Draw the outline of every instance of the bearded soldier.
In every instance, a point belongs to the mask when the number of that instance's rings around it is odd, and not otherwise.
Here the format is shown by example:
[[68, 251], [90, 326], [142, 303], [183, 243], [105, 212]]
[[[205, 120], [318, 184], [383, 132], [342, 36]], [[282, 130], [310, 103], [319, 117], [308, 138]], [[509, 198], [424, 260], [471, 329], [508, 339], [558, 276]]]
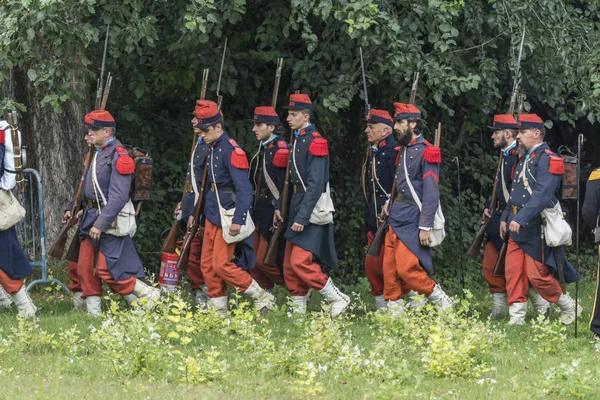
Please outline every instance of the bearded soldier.
[[[40, 314], [28, 294], [27, 289], [23, 286], [22, 279], [32, 274], [33, 269], [22, 249], [18, 239], [16, 225], [0, 232], [0, 300], [4, 306], [9, 307], [11, 303], [11, 297], [17, 307], [20, 317], [33, 317]], [[10, 126], [4, 118], [0, 117], [0, 190], [9, 191], [16, 186], [16, 176], [14, 156], [14, 147]], [[20, 131], [16, 134], [20, 142]], [[20, 147], [21, 143], [15, 144]]]
[[[305, 314], [309, 290], [317, 289], [329, 303], [332, 316], [336, 316], [346, 310], [350, 303], [350, 298], [339, 290], [328, 276], [322, 272], [320, 265], [313, 261], [313, 256], [317, 257], [322, 263], [333, 269], [338, 270], [338, 263], [333, 236], [333, 225], [329, 218], [312, 218], [316, 210], [321, 217], [327, 214], [316, 209], [317, 204], [324, 195], [329, 196], [329, 157], [328, 142], [320, 134], [310, 121], [312, 106], [309, 96], [305, 94], [291, 94], [287, 121], [296, 138], [293, 145], [290, 160], [290, 183], [293, 187], [285, 236], [287, 241], [283, 265], [285, 282], [292, 296], [293, 312]], [[274, 226], [284, 222], [280, 212], [281, 200], [275, 205]]]
[[[548, 302], [557, 304], [561, 311], [561, 321], [565, 324], [570, 324], [576, 319], [575, 303], [569, 295], [563, 291], [557, 277], [562, 267], [566, 284], [578, 280], [580, 276], [566, 259], [564, 246], [552, 248], [546, 245], [542, 236], [542, 222], [541, 213], [546, 208], [553, 207], [558, 201], [554, 193], [559, 187], [564, 171], [564, 161], [552, 152], [544, 141], [545, 133], [544, 124], [540, 117], [534, 114], [520, 114], [518, 118], [518, 131], [517, 140], [524, 154], [516, 166], [509, 200], [501, 218], [500, 234], [503, 238], [508, 231], [508, 242], [505, 266], [506, 285], [507, 289], [510, 319], [509, 324], [524, 324], [529, 290], [531, 286]], [[578, 315], [582, 309], [578, 307]]]
[[[595, 164], [595, 168], [592, 172], [587, 183], [585, 197], [582, 208], [582, 215], [585, 222], [594, 231], [596, 244], [598, 245], [600, 232], [599, 224], [600, 220], [600, 167], [597, 165], [600, 160], [596, 156]], [[600, 261], [599, 264], [599, 272], [597, 280], [597, 286], [589, 328], [598, 337], [600, 337], [600, 298], [598, 294], [600, 289]]]
[[279, 200], [284, 184], [289, 151], [286, 140], [282, 137], [284, 131], [279, 118], [274, 108], [270, 106], [255, 107], [253, 122], [253, 131], [260, 142], [255, 171], [251, 171], [256, 188], [254, 196], [253, 216], [256, 226], [256, 231], [254, 235], [254, 247], [257, 259], [255, 268], [250, 269], [250, 274], [264, 290], [271, 290], [275, 284], [286, 286], [280, 269], [283, 263], [283, 251], [285, 247], [285, 241], [280, 239], [277, 261], [278, 266], [271, 266], [263, 263], [272, 234], [271, 230], [274, 212], [274, 205]]
[[132, 242], [131, 232], [120, 232], [124, 227], [117, 225], [117, 218], [130, 199], [130, 191], [135, 170], [135, 165], [132, 159], [115, 136], [116, 130], [115, 120], [108, 111], [95, 110], [85, 116], [88, 132], [96, 149], [95, 153], [85, 177], [83, 189], [85, 209], [80, 226], [81, 242], [78, 261], [78, 274], [88, 314], [99, 315], [101, 311], [102, 281], [115, 292], [122, 295], [130, 304], [137, 298], [146, 299], [148, 307], [160, 296], [159, 290], [150, 286], [138, 279], [144, 277], [144, 269]]
[[[205, 281], [208, 288], [207, 292], [210, 304], [219, 314], [224, 315], [228, 312], [227, 284], [251, 297], [257, 310], [263, 312], [274, 307], [274, 296], [262, 289], [246, 270], [254, 267], [256, 259], [253, 248], [251, 235], [242, 241], [229, 243], [225, 240], [223, 229], [224, 213], [233, 209], [233, 217], [227, 233], [230, 237], [238, 236], [250, 217], [249, 213], [252, 200], [252, 187], [248, 177], [248, 160], [245, 152], [239, 146], [236, 141], [230, 138], [225, 130], [223, 115], [214, 102], [200, 99], [196, 104], [194, 125], [200, 129], [203, 140], [210, 145], [208, 159], [208, 182], [210, 189], [207, 194], [204, 210], [206, 220], [202, 246], [201, 265]], [[237, 250], [237, 264], [231, 261], [235, 250]]]
[[[422, 135], [423, 123], [420, 110], [411, 104], [394, 103], [395, 111], [395, 133], [402, 148], [397, 158], [397, 194], [391, 207], [387, 204], [383, 209], [384, 214], [389, 214], [389, 229], [385, 237], [383, 270], [384, 276], [384, 297], [391, 312], [398, 315], [402, 312], [404, 305], [402, 285], [424, 296], [441, 310], [452, 308], [453, 302], [440, 287], [428, 275], [434, 272], [429, 245], [431, 241], [430, 237], [436, 211], [439, 204], [439, 194], [438, 181], [441, 150], [425, 141]], [[422, 211], [412, 196], [409, 181], [422, 205]]]

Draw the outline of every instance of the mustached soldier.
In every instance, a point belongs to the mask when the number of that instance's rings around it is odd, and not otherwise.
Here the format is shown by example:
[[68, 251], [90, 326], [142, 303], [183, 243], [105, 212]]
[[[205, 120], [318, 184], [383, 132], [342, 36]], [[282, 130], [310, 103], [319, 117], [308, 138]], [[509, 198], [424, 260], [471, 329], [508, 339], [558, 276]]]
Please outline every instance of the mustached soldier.
[[[223, 236], [221, 209], [228, 210], [236, 208], [228, 234], [233, 237], [239, 235], [243, 225], [246, 225], [252, 200], [252, 187], [248, 177], [249, 166], [246, 154], [226, 132], [222, 113], [214, 102], [206, 100], [198, 100], [195, 111], [195, 125], [201, 132], [201, 137], [210, 147], [208, 162], [208, 184], [210, 188], [206, 195], [204, 213], [206, 220], [202, 246], [201, 265], [204, 278], [208, 288], [209, 303], [219, 314], [224, 315], [228, 312], [227, 284], [252, 298], [256, 309], [263, 312], [274, 307], [274, 296], [262, 289], [247, 271], [255, 265], [256, 259], [252, 244], [252, 236], [237, 243], [228, 243]], [[237, 264], [231, 261], [235, 250], [237, 253]]]
[[[412, 104], [394, 103], [395, 134], [402, 149], [398, 156], [396, 177], [397, 183], [397, 197], [388, 212], [388, 204], [383, 209], [383, 213], [389, 213], [389, 229], [385, 237], [383, 266], [384, 278], [384, 296], [391, 312], [397, 315], [401, 314], [405, 303], [402, 297], [404, 293], [403, 286], [424, 296], [441, 310], [452, 308], [453, 302], [440, 287], [428, 275], [434, 272], [430, 247], [430, 237], [436, 211], [439, 204], [439, 194], [438, 179], [441, 160], [441, 150], [423, 139], [422, 133], [423, 125], [420, 110]], [[409, 179], [422, 205], [421, 211], [412, 195], [408, 183]]]
[[[285, 282], [292, 296], [293, 312], [305, 314], [309, 289], [317, 289], [329, 303], [332, 316], [336, 316], [343, 312], [350, 304], [350, 299], [337, 288], [326, 274], [322, 272], [320, 265], [313, 261], [313, 256], [317, 257], [325, 266], [338, 270], [338, 263], [333, 236], [333, 226], [332, 222], [321, 225], [311, 223], [311, 216], [322, 194], [326, 192], [329, 181], [329, 157], [328, 142], [320, 134], [310, 121], [312, 106], [309, 96], [305, 94], [292, 94], [289, 101], [287, 121], [296, 137], [290, 158], [290, 183], [293, 187], [285, 236], [287, 241], [283, 265]], [[274, 225], [282, 223], [283, 219], [280, 212], [281, 200], [275, 206]]]
[[250, 171], [256, 186], [253, 210], [253, 218], [256, 225], [256, 231], [254, 235], [254, 247], [257, 259], [255, 268], [250, 269], [250, 274], [264, 290], [272, 290], [275, 284], [286, 286], [282, 275], [283, 255], [285, 247], [285, 240], [280, 240], [277, 261], [278, 266], [270, 266], [263, 263], [272, 234], [271, 230], [274, 212], [274, 205], [279, 199], [283, 189], [289, 152], [286, 141], [282, 136], [284, 131], [279, 118], [274, 108], [270, 106], [255, 107], [252, 129], [260, 143], [259, 151], [255, 171]]
[[[542, 224], [541, 213], [545, 208], [552, 207], [558, 202], [555, 193], [559, 186], [564, 172], [564, 161], [552, 152], [544, 141], [545, 129], [542, 119], [534, 114], [519, 114], [518, 119], [518, 132], [517, 139], [524, 153], [516, 167], [509, 200], [501, 218], [500, 235], [504, 238], [508, 226], [509, 234], [505, 266], [505, 272], [510, 318], [509, 324], [524, 324], [527, 307], [527, 300], [530, 287], [534, 288], [546, 301], [557, 304], [561, 311], [561, 321], [565, 324], [570, 324], [576, 319], [575, 302], [568, 294], [563, 292], [557, 276], [559, 272], [559, 264], [563, 265], [566, 284], [578, 280], [580, 276], [566, 259], [564, 246], [553, 248], [548, 247], [542, 237]], [[578, 306], [578, 314], [583, 310]]]
[[[32, 274], [33, 269], [22, 249], [18, 239], [16, 225], [0, 232], [0, 299], [5, 307], [10, 307], [12, 298], [19, 312], [19, 316], [26, 317], [34, 317], [39, 313], [28, 294], [27, 289], [23, 286], [22, 279]], [[10, 126], [4, 118], [0, 117], [0, 190], [10, 191], [16, 186], [16, 177], [12, 137]], [[20, 141], [20, 131], [18, 135]]]
[[118, 215], [129, 201], [132, 182], [135, 170], [135, 165], [132, 159], [115, 136], [116, 130], [115, 120], [108, 111], [95, 110], [85, 116], [85, 122], [96, 151], [84, 180], [84, 199], [85, 209], [80, 226], [81, 242], [78, 263], [78, 274], [88, 314], [99, 315], [101, 311], [102, 281], [106, 283], [114, 292], [122, 295], [130, 304], [138, 298], [146, 298], [148, 307], [160, 296], [159, 290], [150, 286], [138, 279], [144, 277], [144, 269], [132, 241], [131, 233], [119, 237], [111, 233]]

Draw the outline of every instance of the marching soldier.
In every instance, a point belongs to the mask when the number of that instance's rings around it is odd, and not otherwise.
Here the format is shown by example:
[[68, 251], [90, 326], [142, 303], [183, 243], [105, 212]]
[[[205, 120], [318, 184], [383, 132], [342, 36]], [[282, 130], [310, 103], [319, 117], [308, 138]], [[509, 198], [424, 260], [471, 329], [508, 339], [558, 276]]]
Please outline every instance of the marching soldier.
[[[394, 122], [388, 111], [372, 109], [369, 114], [365, 131], [370, 147], [366, 161], [363, 167], [363, 190], [366, 196], [366, 203], [364, 215], [367, 232], [367, 240], [370, 245], [378, 228], [378, 217], [382, 207], [390, 197], [396, 167], [395, 162], [399, 148], [393, 134]], [[371, 292], [375, 299], [376, 309], [386, 308], [386, 303], [384, 299], [383, 254], [378, 257], [365, 256], [365, 272], [371, 287]]]
[[[585, 222], [594, 231], [596, 244], [598, 245], [598, 236], [600, 232], [599, 224], [600, 218], [600, 167], [598, 167], [599, 158], [596, 161], [596, 167], [592, 172], [587, 183], [585, 197], [582, 208], [582, 215]], [[600, 306], [598, 294], [600, 290], [600, 261], [599, 264], [599, 274], [597, 278], [597, 286], [592, 314], [589, 327], [592, 332], [598, 337], [600, 337]]]
[[[322, 195], [328, 191], [329, 175], [329, 161], [328, 142], [320, 134], [310, 120], [312, 108], [312, 102], [307, 94], [291, 94], [287, 121], [296, 136], [290, 159], [290, 183], [293, 187], [285, 236], [287, 240], [283, 265], [285, 282], [292, 296], [293, 311], [305, 315], [308, 296], [310, 288], [318, 290], [329, 303], [332, 316], [336, 316], [343, 312], [350, 304], [350, 298], [339, 291], [330, 278], [322, 272], [320, 265], [313, 261], [313, 256], [317, 257], [322, 263], [333, 269], [338, 270], [338, 263], [333, 236], [333, 226], [331, 222], [320, 225], [311, 222], [311, 218]], [[277, 203], [273, 223], [275, 227], [284, 222], [280, 212], [281, 200]]]
[[[18, 239], [16, 225], [0, 232], [0, 285], [2, 289], [0, 293], [4, 294], [2, 302], [6, 307], [10, 306], [11, 300], [6, 294], [10, 295], [16, 306], [21, 317], [32, 317], [37, 316], [39, 312], [29, 296], [27, 290], [23, 285], [22, 279], [33, 273], [33, 269], [22, 249]], [[10, 191], [16, 186], [16, 178], [12, 134], [8, 122], [0, 116], [0, 190]], [[20, 131], [18, 135], [20, 141]]]
[[[227, 284], [251, 297], [257, 310], [262, 312], [274, 307], [274, 296], [261, 288], [246, 271], [254, 266], [256, 261], [251, 236], [238, 243], [228, 243], [223, 236], [221, 213], [234, 208], [234, 215], [228, 234], [233, 237], [239, 235], [243, 225], [247, 224], [252, 198], [252, 188], [248, 176], [249, 165], [246, 154], [232, 138], [231, 140], [225, 130], [223, 115], [214, 102], [200, 99], [196, 104], [194, 125], [201, 130], [203, 140], [210, 145], [208, 159], [208, 182], [210, 189], [206, 196], [204, 215], [206, 219], [202, 247], [201, 263], [202, 271], [207, 286], [210, 305], [221, 315], [225, 315], [227, 311]], [[237, 249], [237, 265], [230, 260]]]
[[146, 298], [149, 306], [160, 296], [159, 290], [146, 284], [139, 279], [144, 277], [144, 270], [129, 233], [124, 236], [117, 236], [112, 234], [118, 215], [128, 203], [135, 165], [132, 159], [115, 136], [116, 128], [115, 120], [108, 111], [96, 110], [84, 116], [88, 131], [96, 150], [84, 180], [84, 199], [85, 209], [80, 226], [81, 242], [78, 261], [78, 274], [88, 314], [99, 315], [101, 311], [102, 284], [103, 280], [114, 292], [122, 295], [130, 304], [137, 298]]
[[[501, 218], [500, 229], [501, 238], [508, 232], [508, 243], [505, 264], [505, 272], [510, 318], [509, 324], [524, 324], [529, 290], [531, 286], [548, 302], [557, 304], [561, 311], [561, 321], [565, 324], [571, 324], [575, 319], [575, 302], [568, 294], [564, 293], [558, 280], [559, 268], [563, 267], [566, 284], [579, 279], [579, 275], [566, 259], [564, 247], [549, 248], [542, 237], [541, 224], [541, 213], [545, 208], [552, 207], [559, 201], [554, 194], [560, 184], [564, 169], [563, 160], [552, 152], [544, 141], [545, 131], [542, 119], [534, 114], [520, 114], [518, 118], [518, 132], [517, 139], [525, 154], [520, 158], [515, 170], [510, 197]], [[578, 316], [582, 309], [578, 307]]]
[[[402, 285], [426, 297], [441, 310], [452, 308], [453, 302], [440, 287], [428, 275], [434, 272], [430, 248], [430, 236], [439, 201], [438, 177], [442, 151], [428, 142], [422, 136], [423, 123], [420, 110], [411, 104], [394, 103], [395, 111], [395, 134], [402, 149], [397, 158], [397, 196], [390, 209], [389, 203], [384, 206], [382, 212], [389, 215], [389, 229], [385, 237], [383, 266], [384, 280], [384, 297], [391, 312], [397, 315], [401, 314], [404, 306]], [[422, 212], [412, 197], [408, 178], [422, 204]]]
[[[181, 214], [181, 219], [189, 227], [193, 225], [195, 208], [197, 202], [199, 198], [204, 170], [206, 163], [207, 157], [210, 151], [210, 145], [204, 142], [200, 134], [198, 135], [197, 142], [188, 165], [186, 179], [187, 183], [186, 188], [189, 188], [185, 194], [180, 208], [178, 207], [174, 213]], [[200, 236], [202, 231], [200, 229], [198, 235], [191, 241], [188, 263], [188, 267], [186, 272], [191, 283], [191, 287], [197, 304], [202, 307], [208, 306], [208, 296], [206, 293], [208, 289], [203, 276], [200, 263], [202, 242]], [[196, 119], [195, 118], [191, 121], [193, 126]]]
[[[260, 142], [259, 153], [256, 168], [253, 175], [253, 180], [256, 186], [253, 210], [253, 218], [256, 225], [256, 231], [254, 235], [254, 247], [257, 259], [255, 268], [250, 269], [249, 273], [259, 284], [264, 290], [272, 290], [275, 284], [286, 286], [279, 266], [283, 265], [283, 251], [277, 252], [282, 254], [278, 259], [278, 266], [270, 266], [263, 263], [272, 234], [271, 230], [274, 212], [274, 205], [279, 200], [284, 184], [289, 151], [285, 140], [282, 136], [285, 131], [274, 108], [270, 106], [255, 107], [253, 122], [253, 131]], [[285, 249], [285, 240], [280, 240], [279, 245], [281, 250]]]

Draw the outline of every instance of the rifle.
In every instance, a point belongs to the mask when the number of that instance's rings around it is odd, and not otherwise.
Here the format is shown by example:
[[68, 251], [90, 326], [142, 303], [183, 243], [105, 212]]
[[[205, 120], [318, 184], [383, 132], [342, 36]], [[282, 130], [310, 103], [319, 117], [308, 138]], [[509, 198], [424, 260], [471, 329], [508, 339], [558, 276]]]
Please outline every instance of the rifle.
[[[282, 222], [274, 232], [267, 248], [263, 262], [266, 265], [273, 266], [277, 266], [277, 256], [280, 240], [284, 232], [284, 224]], [[286, 168], [286, 176], [283, 189], [280, 195], [281, 201], [281, 214], [286, 220], [289, 204], [289, 186], [290, 164], [289, 161]], [[281, 75], [283, 64], [283, 58], [279, 58], [278, 61], [275, 79], [274, 88], [271, 105], [274, 107], [276, 106]], [[293, 141], [295, 137], [292, 130], [291, 136]], [[260, 183], [260, 179], [261, 175], [259, 175], [259, 185]]]
[[[362, 50], [362, 47], [360, 47], [360, 56], [361, 68], [363, 84], [363, 89], [365, 105], [366, 121], [368, 119], [370, 112], [370, 106], [368, 98], [368, 93], [366, 80], [366, 76], [364, 66], [364, 62]], [[361, 186], [365, 200], [368, 203], [369, 202], [366, 187], [366, 171], [369, 160], [372, 158], [372, 150], [369, 145], [364, 163], [362, 167]]]
[[26, 188], [25, 182], [26, 182], [22, 172], [23, 168], [21, 143], [20, 139], [18, 123], [18, 116], [16, 111], [13, 111], [8, 114], [8, 122], [10, 126], [12, 143], [13, 147], [14, 168], [16, 172], [16, 183], [19, 191], [24, 192]]
[[[524, 28], [521, 40], [513, 84], [510, 103], [508, 113], [513, 115], [518, 92], [519, 83], [520, 65], [521, 61], [525, 35], [525, 30]], [[483, 222], [467, 251], [466, 254], [471, 257], [477, 259], [486, 231], [490, 221], [489, 217], [484, 217]], [[497, 177], [500, 172], [502, 160], [502, 152], [500, 152], [499, 158], [495, 175], [494, 176], [494, 182], [490, 202], [490, 210], [493, 212], [497, 198]], [[519, 113], [521, 112], [523, 103], [523, 97], [519, 95]], [[503, 246], [504, 253], [506, 251], [505, 246]]]
[[107, 77], [106, 86], [104, 89], [104, 91], [100, 108], [100, 110], [105, 110], [112, 82], [112, 76], [110, 72], [109, 72]]
[[[179, 234], [179, 228], [180, 220], [176, 219], [173, 224], [170, 230], [168, 235], [163, 243], [161, 250], [163, 252], [174, 254], [177, 246], [177, 238]], [[200, 100], [204, 100], [206, 98], [206, 94], [208, 81], [209, 69], [204, 69], [203, 74], [201, 90], [200, 95]], [[196, 131], [194, 131], [193, 140], [191, 150], [191, 157], [193, 157], [198, 138], [198, 135]], [[189, 189], [189, 184], [186, 178], [183, 190], [182, 198], [181, 202], [182, 204], [186, 194]]]
[[364, 95], [365, 107], [366, 119], [368, 119], [370, 111], [370, 106], [368, 98], [368, 94], [367, 87], [365, 71], [364, 66], [364, 62], [362, 50], [362, 47], [359, 48], [360, 54], [360, 58], [362, 75], [363, 85], [363, 91]]
[[108, 46], [108, 42], [110, 26], [110, 21], [107, 26], [103, 55], [103, 59], [102, 60], [100, 77], [98, 80], [96, 98], [95, 109], [104, 109], [100, 108], [102, 104], [103, 91], [104, 80], [103, 82], [104, 76], [105, 65], [106, 59]]
[[[388, 219], [389, 221], [389, 214], [383, 217], [383, 221], [379, 226], [369, 247], [366, 254], [369, 256], [378, 257], [385, 240], [385, 236], [389, 226]], [[419, 78], [419, 72], [415, 72], [413, 76], [413, 81], [409, 103], [413, 105], [415, 101]], [[388, 207], [390, 211], [397, 193], [397, 179], [394, 178], [390, 195], [390, 199]], [[441, 130], [441, 127], [437, 128]]]
[[[497, 260], [493, 270], [493, 275], [504, 276], [505, 274], [505, 259], [507, 251], [508, 239], [508, 232], [507, 232], [505, 236], [504, 241]], [[507, 229], [508, 230], [508, 226]]]
[[220, 110], [222, 105], [222, 101], [223, 99], [220, 93], [221, 80], [224, 66], [224, 62], [227, 49], [228, 38], [225, 38], [225, 42], [224, 44], [219, 74], [216, 92], [217, 98], [217, 109]]

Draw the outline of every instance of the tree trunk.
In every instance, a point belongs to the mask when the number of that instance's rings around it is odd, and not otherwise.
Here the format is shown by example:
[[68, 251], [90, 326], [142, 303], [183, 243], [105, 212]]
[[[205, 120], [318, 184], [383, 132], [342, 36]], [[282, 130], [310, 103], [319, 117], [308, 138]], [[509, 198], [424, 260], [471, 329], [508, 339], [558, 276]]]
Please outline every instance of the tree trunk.
[[[51, 106], [40, 104], [43, 96], [39, 95], [23, 70], [13, 70], [6, 89], [7, 97], [25, 105], [28, 111], [20, 116], [19, 124], [22, 134], [22, 140], [27, 149], [27, 167], [36, 169], [42, 177], [46, 244], [46, 249], [51, 245], [59, 230], [64, 211], [65, 203], [73, 199], [82, 171], [82, 166], [86, 150], [82, 129], [87, 108], [84, 100], [68, 101], [62, 104], [60, 112], [55, 112]], [[81, 99], [88, 99], [88, 93], [85, 89], [81, 94]]]

